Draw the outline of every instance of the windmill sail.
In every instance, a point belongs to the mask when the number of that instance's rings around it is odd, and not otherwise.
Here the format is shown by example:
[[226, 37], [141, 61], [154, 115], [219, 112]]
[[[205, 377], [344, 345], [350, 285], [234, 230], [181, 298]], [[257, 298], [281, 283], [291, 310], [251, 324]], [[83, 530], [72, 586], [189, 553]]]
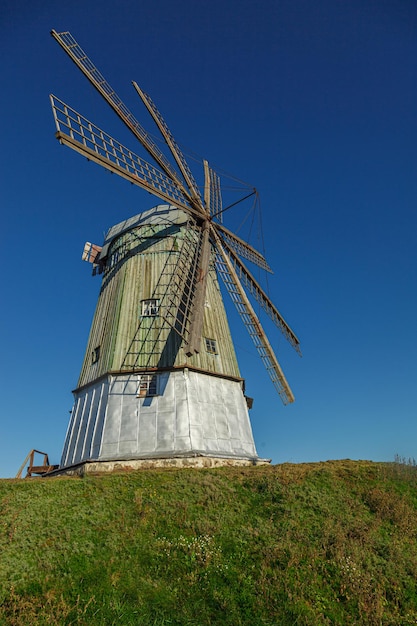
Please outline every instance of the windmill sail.
[[272, 271], [264, 256], [249, 244], [240, 238], [228, 229], [222, 224], [216, 224], [217, 229], [222, 237], [222, 239], [227, 241], [238, 253], [240, 255], [249, 260], [261, 268], [271, 273]]
[[237, 275], [243, 282], [250, 292], [261, 305], [268, 315], [280, 330], [289, 342], [301, 356], [300, 344], [297, 337], [281, 315], [278, 310], [256, 280], [227, 243], [223, 244], [227, 251], [235, 269]]
[[216, 172], [208, 165], [208, 161], [203, 163], [207, 163], [209, 182], [210, 180], [210, 197], [208, 202], [205, 202], [211, 216], [219, 216], [218, 218], [221, 223], [223, 219], [222, 208], [222, 198], [221, 193], [220, 178]]
[[69, 32], [58, 33], [52, 29], [51, 34], [87, 78], [121, 119], [169, 177], [176, 181], [179, 186], [182, 186], [175, 171], [165, 156], [129, 110], [103, 76]]
[[199, 259], [196, 268], [196, 272], [195, 295], [192, 310], [192, 314], [190, 328], [190, 335], [186, 347], [186, 352], [187, 356], [200, 352], [200, 344], [202, 335], [205, 298], [210, 257], [209, 226], [208, 222], [205, 222], [201, 230], [199, 245]]
[[99, 128], [83, 116], [53, 95], [51, 93], [50, 98], [57, 130], [56, 136], [59, 141], [91, 160], [155, 195], [162, 200], [175, 203], [178, 207], [194, 212], [191, 206], [173, 181], [157, 168], [150, 164]]
[[[195, 222], [190, 217], [185, 224], [183, 238], [175, 240], [166, 250], [165, 259], [160, 271], [156, 284], [149, 301], [153, 303], [154, 310], [151, 315], [140, 315], [137, 328], [132, 338], [121, 366], [122, 371], [134, 371], [139, 368], [155, 367], [160, 363], [163, 350], [162, 346], [168, 341], [168, 337], [171, 330], [182, 340], [187, 341], [190, 334], [190, 302], [193, 298], [196, 285], [196, 267], [198, 260], [198, 232], [195, 227]], [[177, 341], [172, 339], [177, 345]]]
[[180, 149], [168, 127], [149, 95], [142, 91], [135, 81], [133, 81], [133, 85], [157, 125], [169, 148], [182, 174], [194, 200], [201, 205], [201, 199], [197, 184], [189, 167]]
[[240, 315], [245, 325], [263, 363], [284, 405], [294, 401], [294, 396], [292, 392], [267, 338], [249, 300], [246, 295], [232, 264], [220, 243], [217, 244], [218, 253], [216, 259], [216, 265], [228, 292]]

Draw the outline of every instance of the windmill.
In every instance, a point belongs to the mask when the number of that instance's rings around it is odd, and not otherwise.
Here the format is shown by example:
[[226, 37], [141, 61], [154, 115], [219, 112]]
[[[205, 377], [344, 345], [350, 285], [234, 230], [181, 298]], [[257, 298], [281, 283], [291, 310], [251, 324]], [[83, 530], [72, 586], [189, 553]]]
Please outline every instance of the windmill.
[[283, 403], [294, 401], [292, 392], [246, 292], [258, 302], [296, 351], [300, 352], [298, 339], [240, 257], [270, 272], [270, 267], [262, 254], [223, 225], [222, 215], [230, 207], [223, 208], [218, 174], [203, 160], [204, 190], [200, 189], [177, 143], [151, 98], [133, 81], [133, 86], [163, 137], [169, 160], [107, 82], [70, 33], [52, 30], [51, 34], [134, 135], [152, 159], [153, 165], [134, 153], [54, 95], [50, 96], [58, 140], [92, 161], [156, 196], [163, 203], [110, 227], [102, 245], [86, 244], [82, 258], [93, 264], [93, 274], [102, 274], [102, 284], [79, 379], [61, 461], [61, 469], [83, 467], [112, 469], [116, 464], [135, 467], [149, 463], [170, 464], [244, 464], [261, 462], [256, 452], [248, 412], [250, 401], [245, 395], [218, 280], [220, 276]]

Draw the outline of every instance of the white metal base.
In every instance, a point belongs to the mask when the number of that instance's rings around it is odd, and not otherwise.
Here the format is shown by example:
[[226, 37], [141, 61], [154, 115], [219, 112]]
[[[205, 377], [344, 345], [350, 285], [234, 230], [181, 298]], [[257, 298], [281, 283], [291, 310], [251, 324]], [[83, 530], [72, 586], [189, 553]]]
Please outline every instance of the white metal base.
[[75, 392], [75, 402], [64, 446], [60, 469], [92, 461], [104, 462], [142, 460], [172, 459], [176, 457], [236, 459], [253, 463], [258, 460], [252, 433], [246, 402], [240, 382], [186, 369], [158, 373], [158, 395], [138, 398], [138, 374], [109, 375]]

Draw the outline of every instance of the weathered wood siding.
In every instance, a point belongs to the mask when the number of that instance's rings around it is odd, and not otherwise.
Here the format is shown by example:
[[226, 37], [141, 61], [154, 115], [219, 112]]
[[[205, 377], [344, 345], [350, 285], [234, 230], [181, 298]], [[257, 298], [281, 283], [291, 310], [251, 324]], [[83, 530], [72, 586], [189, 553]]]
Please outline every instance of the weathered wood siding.
[[[160, 288], [157, 283], [166, 268], [167, 258], [175, 261], [186, 235], [185, 223], [158, 224], [154, 215], [152, 223], [135, 226], [115, 237], [109, 244], [107, 262], [78, 385], [80, 387], [109, 372], [125, 371], [145, 368], [159, 368], [188, 366], [230, 377], [240, 376], [225, 310], [213, 263], [209, 273], [204, 314], [203, 338], [200, 353], [190, 357], [186, 356], [178, 334], [171, 330], [161, 316], [142, 318], [141, 302], [156, 297]], [[208, 353], [204, 341], [205, 337], [216, 340], [217, 354]]]

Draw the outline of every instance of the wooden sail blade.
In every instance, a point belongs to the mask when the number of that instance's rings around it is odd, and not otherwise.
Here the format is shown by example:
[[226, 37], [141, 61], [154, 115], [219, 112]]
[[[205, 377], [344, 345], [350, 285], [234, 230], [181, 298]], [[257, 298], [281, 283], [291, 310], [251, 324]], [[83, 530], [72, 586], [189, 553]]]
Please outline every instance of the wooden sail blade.
[[250, 292], [256, 299], [283, 334], [289, 342], [301, 356], [301, 352], [298, 338], [286, 322], [278, 310], [253, 276], [245, 266], [227, 242], [224, 243], [225, 248], [229, 255], [239, 278], [245, 285]]
[[242, 256], [268, 272], [272, 273], [272, 270], [263, 255], [256, 250], [256, 249], [233, 233], [222, 224], [216, 223], [216, 228], [220, 231], [222, 238], [228, 242], [238, 254]]
[[[199, 255], [197, 269], [194, 300], [192, 304], [191, 314], [190, 335], [185, 350], [187, 356], [191, 356], [200, 351], [200, 347], [203, 328], [205, 298], [211, 253], [210, 232], [210, 222], [205, 220], [201, 228], [199, 251]], [[208, 162], [204, 159], [205, 186], [204, 189], [204, 206], [207, 213], [210, 213], [210, 209], [213, 196], [212, 179]]]
[[148, 163], [120, 143], [53, 95], [50, 96], [57, 130], [56, 136], [59, 141], [75, 150], [87, 158], [101, 165], [112, 172], [117, 174], [161, 199], [183, 209], [189, 213], [195, 213], [199, 216], [199, 212], [192, 208], [174, 182], [156, 167]]
[[191, 322], [190, 327], [190, 335], [185, 350], [187, 356], [191, 356], [200, 351], [204, 314], [205, 297], [207, 285], [207, 279], [209, 268], [211, 245], [209, 239], [210, 230], [208, 220], [202, 226], [199, 245], [198, 264], [195, 279], [195, 292], [193, 300], [191, 304], [190, 315]]
[[135, 81], [131, 82], [148, 111], [154, 120], [173, 156], [189, 189], [191, 197], [198, 207], [202, 207], [201, 199], [197, 184], [189, 167], [179, 147], [162, 116], [150, 96], [141, 89]]
[[211, 191], [210, 170], [209, 165], [207, 160], [203, 160], [204, 172], [204, 205], [207, 212], [211, 215], [210, 207], [211, 203]]
[[216, 256], [216, 267], [222, 278], [226, 288], [240, 315], [245, 325], [263, 363], [284, 405], [294, 401], [294, 396], [263, 329], [246, 295], [233, 265], [223, 247], [219, 236], [214, 232], [216, 240], [217, 255]]
[[222, 221], [222, 203], [220, 183], [220, 179], [216, 172], [210, 167], [207, 160], [203, 160], [204, 170], [204, 177], [205, 181], [204, 188], [204, 205], [208, 214], [211, 216], [219, 216], [220, 221]]
[[[199, 352], [200, 348], [203, 326], [205, 297], [208, 273], [210, 260], [211, 246], [209, 239], [210, 231], [210, 224], [208, 220], [203, 221], [200, 239], [200, 252], [196, 288], [196, 294], [192, 312], [192, 320], [190, 336], [186, 349], [187, 357]], [[204, 160], [204, 207], [207, 214], [211, 215], [211, 201], [212, 191], [209, 166], [208, 161]]]
[[210, 200], [210, 215], [214, 216], [218, 215], [221, 222], [223, 218], [222, 209], [223, 211], [222, 203], [221, 188], [220, 183], [220, 179], [217, 173], [209, 166], [210, 189], [211, 187]]
[[52, 29], [51, 34], [77, 66], [108, 103], [165, 173], [170, 178], [176, 183], [181, 191], [188, 200], [190, 196], [183, 186], [175, 170], [165, 156], [115, 92], [79, 45], [72, 35], [68, 32], [59, 33]]

